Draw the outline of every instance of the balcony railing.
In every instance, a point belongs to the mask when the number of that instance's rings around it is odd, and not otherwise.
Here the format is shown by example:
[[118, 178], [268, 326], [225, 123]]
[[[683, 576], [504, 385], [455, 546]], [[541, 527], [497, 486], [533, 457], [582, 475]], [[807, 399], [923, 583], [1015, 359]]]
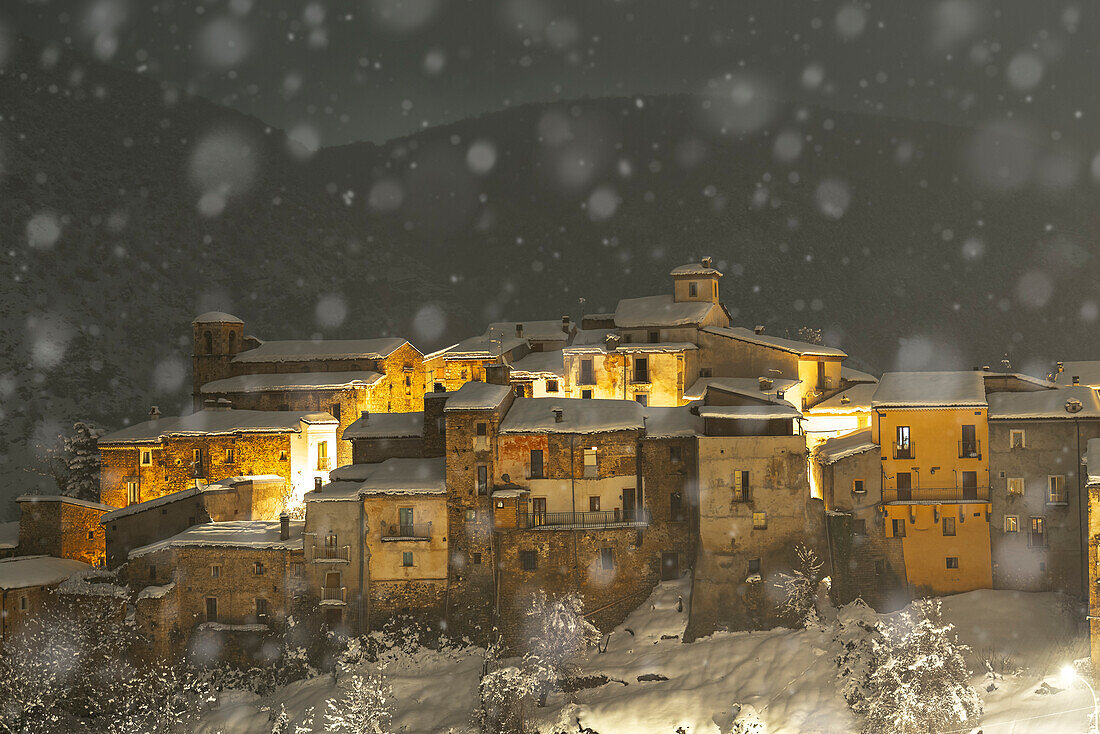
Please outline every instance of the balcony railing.
[[883, 501], [887, 503], [900, 502], [934, 503], [947, 502], [988, 501], [990, 495], [988, 486], [972, 487], [928, 488], [923, 487], [908, 489], [887, 488], [883, 490]]
[[414, 523], [410, 524], [390, 523], [382, 523], [381, 535], [382, 541], [430, 541], [431, 535], [432, 523], [428, 523]]
[[968, 458], [981, 459], [981, 450], [980, 441], [977, 440], [973, 441], [958, 441], [958, 458]]
[[316, 562], [325, 561], [350, 561], [350, 545], [345, 545], [341, 546], [324, 544], [313, 544], [313, 551], [312, 560]]
[[320, 598], [321, 602], [346, 604], [346, 587], [340, 587], [320, 586]]
[[893, 459], [900, 459], [911, 460], [915, 458], [915, 444], [911, 441], [905, 444], [893, 443]]
[[592, 529], [630, 527], [647, 527], [650, 523], [650, 512], [644, 508], [638, 508], [624, 512], [618, 509], [605, 511], [520, 513], [518, 526], [529, 528], [563, 528]]

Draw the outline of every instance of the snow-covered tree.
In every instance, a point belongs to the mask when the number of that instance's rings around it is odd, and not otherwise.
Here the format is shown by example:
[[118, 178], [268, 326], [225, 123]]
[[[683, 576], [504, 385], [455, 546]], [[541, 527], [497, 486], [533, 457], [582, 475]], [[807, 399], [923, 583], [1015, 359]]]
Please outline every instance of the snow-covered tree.
[[271, 734], [312, 734], [314, 730], [313, 725], [314, 715], [312, 706], [305, 711], [300, 722], [296, 724], [292, 724], [290, 715], [287, 712], [285, 704], [280, 704], [280, 708], [277, 714], [273, 714]]
[[822, 562], [813, 549], [800, 543], [795, 548], [795, 562], [792, 574], [780, 572], [775, 583], [782, 595], [781, 611], [790, 617], [794, 622], [803, 626], [811, 625], [817, 618], [815, 607], [817, 587], [821, 579]]
[[871, 675], [877, 666], [875, 645], [882, 642], [882, 634], [879, 630], [879, 616], [861, 599], [857, 599], [840, 609], [838, 615], [833, 640], [838, 649], [834, 661], [837, 667], [837, 676], [841, 693], [852, 710], [864, 714], [867, 710]]
[[98, 448], [98, 439], [104, 434], [103, 430], [85, 422], [76, 422], [73, 427], [73, 433], [64, 439], [64, 448], [67, 474], [64, 495], [90, 501], [98, 501], [100, 494], [100, 458]]
[[595, 645], [599, 641], [600, 633], [583, 615], [583, 598], [577, 592], [558, 597], [549, 597], [544, 590], [539, 590], [533, 596], [526, 613], [528, 624], [528, 665], [545, 684], [551, 685], [571, 672], [574, 658], [591, 645]]
[[505, 666], [487, 673], [482, 679], [479, 686], [480, 705], [477, 714], [478, 725], [485, 733], [516, 734], [528, 731], [527, 712], [533, 707], [533, 700], [539, 686], [539, 680], [532, 670], [523, 667]]
[[391, 687], [386, 683], [381, 672], [366, 676], [352, 675], [350, 685], [339, 699], [328, 699], [325, 718], [327, 731], [335, 733], [360, 734], [387, 734], [393, 714], [393, 696]]
[[970, 684], [970, 677], [963, 656], [967, 648], [959, 643], [951, 625], [943, 621], [939, 600], [925, 600], [917, 603], [912, 610], [901, 613], [897, 621], [881, 628], [882, 640], [875, 644], [878, 666], [870, 677], [865, 734], [926, 734], [969, 726], [983, 713], [980, 698]]
[[822, 343], [822, 333], [821, 329], [817, 329], [807, 326], [803, 326], [798, 329], [797, 336], [797, 340], [816, 345]]

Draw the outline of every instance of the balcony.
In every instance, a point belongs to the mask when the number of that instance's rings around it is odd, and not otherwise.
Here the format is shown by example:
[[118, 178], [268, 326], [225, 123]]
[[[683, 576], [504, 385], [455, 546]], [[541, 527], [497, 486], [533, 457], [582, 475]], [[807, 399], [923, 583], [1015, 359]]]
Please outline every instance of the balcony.
[[346, 587], [340, 587], [320, 586], [320, 603], [323, 605], [342, 605], [346, 604]]
[[955, 503], [989, 501], [990, 494], [988, 485], [979, 487], [921, 488], [904, 489], [890, 488], [883, 488], [883, 503]]
[[974, 441], [958, 441], [958, 458], [963, 459], [982, 459], [980, 441]]
[[606, 511], [521, 513], [518, 519], [518, 528], [570, 529], [603, 529], [633, 527], [647, 527], [650, 523], [650, 512], [643, 507], [624, 512], [618, 509]]
[[903, 444], [895, 443], [893, 445], [893, 458], [896, 459], [910, 460], [915, 459], [915, 444], [911, 441]]
[[324, 544], [324, 545], [313, 544], [312, 561], [316, 563], [327, 562], [350, 562], [350, 545], [345, 545], [341, 546]]
[[404, 541], [430, 541], [431, 535], [432, 523], [423, 523], [404, 524], [392, 523], [382, 523], [381, 538], [383, 542]]

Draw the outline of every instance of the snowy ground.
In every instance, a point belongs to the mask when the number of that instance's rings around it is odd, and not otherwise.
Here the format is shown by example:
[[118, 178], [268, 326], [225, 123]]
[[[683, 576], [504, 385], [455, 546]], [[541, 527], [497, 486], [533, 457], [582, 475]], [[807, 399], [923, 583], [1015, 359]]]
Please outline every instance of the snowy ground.
[[[689, 578], [665, 583], [612, 634], [605, 653], [590, 652], [580, 663], [584, 676], [606, 676], [610, 682], [566, 696], [555, 694], [538, 714], [545, 730], [564, 718], [575, 732], [578, 723], [603, 734], [671, 733], [681, 726], [684, 732], [718, 734], [728, 731], [734, 703], [753, 706], [771, 734], [858, 732], [861, 723], [838, 694], [831, 632], [779, 630], [717, 634], [685, 646], [679, 639], [687, 620]], [[955, 624], [960, 640], [972, 648], [969, 659], [986, 711], [979, 725], [983, 734], [1067, 734], [1084, 731], [1092, 700], [1087, 689], [1058, 690], [1057, 673], [1065, 663], [1088, 656], [1088, 645], [1073, 611], [1060, 595], [996, 591], [978, 591], [943, 599], [944, 617]], [[387, 666], [386, 673], [397, 700], [395, 732], [473, 732], [468, 723], [474, 708], [482, 651], [472, 649], [439, 653], [425, 650]], [[283, 704], [294, 718], [310, 707], [316, 709], [315, 731], [323, 732], [324, 699], [338, 695], [329, 676], [288, 685], [267, 701], [244, 695], [229, 695], [198, 731], [257, 734], [270, 732], [269, 711]], [[1019, 671], [991, 681], [982, 662], [990, 657], [1008, 661], [1008, 668]], [[1045, 680], [1054, 692], [1038, 693]], [[678, 611], [678, 598], [684, 598], [684, 612]]]

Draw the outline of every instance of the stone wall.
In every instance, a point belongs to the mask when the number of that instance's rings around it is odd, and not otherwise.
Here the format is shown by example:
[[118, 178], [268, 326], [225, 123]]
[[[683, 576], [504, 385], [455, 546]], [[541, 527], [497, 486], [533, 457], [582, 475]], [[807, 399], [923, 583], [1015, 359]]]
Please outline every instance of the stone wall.
[[21, 510], [19, 544], [18, 549], [20, 555], [43, 554], [80, 561], [92, 565], [104, 565], [106, 558], [105, 536], [99, 521], [102, 515], [111, 508], [89, 506], [53, 498], [42, 497], [20, 503]]
[[424, 456], [424, 440], [420, 437], [405, 437], [403, 438], [359, 438], [352, 440], [351, 463], [362, 464], [379, 463], [390, 458], [419, 458]]
[[449, 631], [446, 624], [447, 590], [446, 579], [429, 580], [391, 581], [370, 581], [368, 599], [369, 629], [374, 630], [381, 629], [387, 622], [397, 619], [409, 620], [434, 630]]

